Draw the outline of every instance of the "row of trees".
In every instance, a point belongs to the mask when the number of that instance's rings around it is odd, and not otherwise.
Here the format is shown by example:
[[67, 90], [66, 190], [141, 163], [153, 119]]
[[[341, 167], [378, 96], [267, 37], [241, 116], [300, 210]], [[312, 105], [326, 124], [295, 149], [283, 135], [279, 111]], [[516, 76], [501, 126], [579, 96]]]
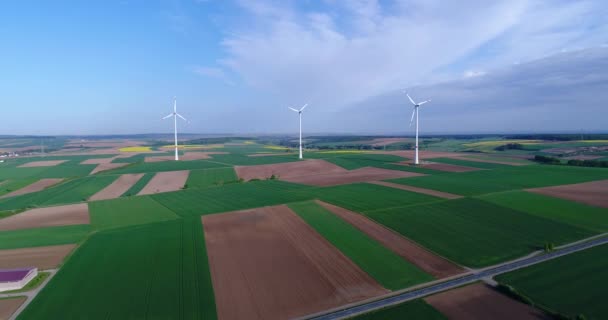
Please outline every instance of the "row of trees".
[[536, 155], [534, 161], [545, 164], [564, 165], [576, 166], [587, 167], [595, 167], [608, 168], [608, 161], [600, 160], [577, 160], [575, 159], [569, 160], [564, 164], [559, 158], [553, 157], [548, 156]]

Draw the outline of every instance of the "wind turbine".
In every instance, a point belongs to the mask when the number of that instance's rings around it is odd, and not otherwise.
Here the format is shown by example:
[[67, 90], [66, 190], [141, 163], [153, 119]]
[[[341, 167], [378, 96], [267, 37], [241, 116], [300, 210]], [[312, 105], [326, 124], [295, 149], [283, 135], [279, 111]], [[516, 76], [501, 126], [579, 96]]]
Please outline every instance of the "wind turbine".
[[426, 103], [431, 101], [430, 99], [422, 102], [417, 103], [406, 93], [407, 96], [411, 102], [414, 106], [413, 112], [412, 115], [410, 122], [410, 128], [414, 119], [414, 115], [416, 118], [416, 131], [415, 152], [415, 164], [418, 165], [419, 163], [419, 146], [418, 141], [419, 125], [419, 115], [418, 117], [419, 111], [419, 107]]
[[162, 118], [162, 120], [169, 119], [167, 118], [173, 117], [174, 119], [174, 126], [175, 156], [175, 161], [179, 161], [178, 150], [177, 129], [177, 119], [178, 117], [182, 119], [187, 122], [187, 119], [177, 113], [176, 101], [176, 97], [174, 97], [174, 111], [170, 114]]
[[307, 107], [308, 104], [306, 104], [299, 109], [300, 110], [290, 107], [288, 108], [292, 110], [292, 111], [297, 112], [299, 115], [299, 159], [301, 159], [303, 158], [302, 151], [302, 114], [303, 110]]

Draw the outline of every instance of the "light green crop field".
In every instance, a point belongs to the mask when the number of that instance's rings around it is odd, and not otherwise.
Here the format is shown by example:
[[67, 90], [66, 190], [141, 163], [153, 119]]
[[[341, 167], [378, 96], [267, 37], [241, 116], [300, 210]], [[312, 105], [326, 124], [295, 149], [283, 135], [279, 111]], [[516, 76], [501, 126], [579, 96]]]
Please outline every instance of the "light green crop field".
[[154, 176], [157, 173], [151, 172], [147, 173], [146, 172], [142, 178], [141, 178], [124, 193], [121, 197], [135, 196], [136, 195], [143, 189]]
[[[298, 156], [293, 153], [286, 153], [285, 155], [271, 156], [261, 156], [251, 157], [245, 154], [237, 153], [233, 153], [229, 154], [221, 154], [211, 155], [212, 159], [208, 161], [212, 161], [229, 166], [240, 165], [246, 166], [253, 165], [273, 164], [278, 163], [290, 162], [299, 161]], [[272, 152], [274, 150], [264, 149], [267, 153], [268, 151]]]
[[233, 167], [229, 167], [227, 168], [221, 168], [201, 170], [192, 170], [189, 175], [186, 185], [190, 188], [200, 188], [218, 185], [222, 185], [226, 183], [237, 181], [238, 179]]
[[448, 320], [445, 316], [423, 300], [418, 299], [377, 311], [352, 318], [352, 320], [387, 320], [410, 319], [441, 320]]
[[509, 165], [504, 164], [490, 163], [486, 162], [482, 162], [471, 160], [470, 161], [450, 158], [434, 158], [429, 161], [435, 162], [463, 166], [484, 169], [492, 169], [508, 167]]
[[141, 162], [132, 164], [122, 168], [106, 171], [100, 174], [114, 174], [137, 173], [157, 172], [166, 171], [192, 170], [225, 167], [226, 165], [208, 161], [206, 160], [196, 160], [194, 161], [174, 161], [152, 162]]
[[34, 247], [65, 244], [77, 243], [85, 239], [91, 231], [91, 225], [70, 225], [72, 226], [66, 226], [41, 228], [7, 231], [0, 232], [0, 249], [9, 249], [29, 247]]
[[358, 212], [406, 206], [444, 200], [435, 197], [393, 188], [373, 184], [363, 183], [344, 185], [320, 188], [312, 188], [299, 192], [302, 194], [307, 194], [309, 199], [318, 199]]
[[362, 269], [384, 287], [391, 290], [395, 290], [433, 280], [434, 278], [402, 258], [373, 239], [369, 237], [348, 223], [313, 201], [293, 203], [288, 206], [318, 232]]
[[472, 155], [467, 155], [463, 157], [473, 159], [487, 160], [494, 161], [498, 161], [517, 164], [531, 164], [535, 163], [533, 161], [520, 158], [501, 156], [496, 156], [481, 154], [479, 155], [476, 154]]
[[309, 195], [298, 193], [294, 191], [310, 188], [306, 186], [280, 181], [272, 180], [227, 184], [222, 186], [197, 189], [188, 189], [175, 192], [155, 194], [150, 197], [174, 211], [181, 216], [199, 216], [205, 214], [216, 213], [281, 204], [311, 199]]
[[608, 245], [604, 245], [589, 249], [499, 276], [495, 278], [500, 282], [513, 286], [517, 291], [531, 299], [536, 303], [550, 309], [573, 317], [582, 314], [588, 319], [608, 319], [608, 305], [606, 301], [606, 285], [608, 281]]
[[542, 248], [545, 243], [563, 244], [591, 236], [594, 232], [514, 210], [472, 198], [464, 198], [423, 205], [369, 212], [366, 215], [437, 253], [463, 265], [471, 267], [483, 267], [513, 259]]
[[392, 182], [436, 190], [462, 195], [477, 195], [519, 189], [578, 183], [596, 180], [608, 179], [608, 170], [601, 168], [592, 168], [546, 165], [531, 165], [529, 166], [506, 167], [490, 170], [484, 170], [460, 173], [450, 173], [439, 175], [405, 178], [390, 180]]
[[172, 211], [153, 200], [148, 196], [140, 196], [136, 197], [132, 197], [90, 202], [89, 207], [92, 227], [96, 229], [104, 229], [151, 223], [155, 222], [178, 219], [179, 217]]
[[177, 318], [182, 319], [216, 319], [214, 295], [210, 277], [202, 228], [201, 219], [193, 219], [166, 222], [97, 233], [90, 237], [88, 241], [79, 248], [57, 274], [17, 319], [144, 319], [148, 318], [161, 319]]
[[25, 178], [27, 179], [12, 180], [4, 181], [6, 182], [0, 184], [0, 196], [7, 194], [20, 189], [29, 185], [39, 180], [40, 179], [32, 178]]
[[497, 193], [480, 196], [479, 199], [490, 202], [541, 217], [565, 223], [596, 232], [604, 232], [608, 231], [608, 210], [579, 203], [567, 200], [524, 191], [508, 191], [510, 192]]
[[73, 203], [85, 201], [91, 196], [113, 182], [118, 176], [93, 176], [81, 178], [65, 182], [53, 187], [48, 188], [36, 193], [32, 193], [0, 200], [0, 210], [12, 210], [36, 206], [48, 206], [52, 205]]

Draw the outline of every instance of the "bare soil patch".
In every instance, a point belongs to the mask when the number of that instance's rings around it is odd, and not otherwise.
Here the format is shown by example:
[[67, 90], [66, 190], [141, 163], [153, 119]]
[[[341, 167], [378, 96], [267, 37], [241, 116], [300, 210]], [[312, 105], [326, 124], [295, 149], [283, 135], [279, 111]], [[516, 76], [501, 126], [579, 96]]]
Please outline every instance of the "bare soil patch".
[[436, 278], [444, 278], [463, 273], [465, 270], [445, 259], [430, 252], [412, 241], [364, 216], [343, 208], [317, 200], [316, 202], [380, 243], [400, 256]]
[[89, 198], [89, 200], [102, 200], [118, 198], [132, 187], [137, 181], [141, 179], [144, 175], [143, 173], [139, 174], [124, 174], [122, 175], [112, 183]]
[[4, 299], [0, 299], [0, 320], [2, 320], [9, 319], [18, 308], [26, 301], [26, 297], [18, 297], [16, 298]]
[[56, 226], [86, 224], [90, 223], [88, 207], [87, 203], [31, 209], [15, 215], [0, 219], [0, 231], [47, 227]]
[[438, 310], [448, 318], [452, 320], [487, 319], [501, 320], [522, 319], [550, 319], [541, 312], [527, 305], [507, 297], [490, 288], [486, 284], [478, 283], [441, 293], [425, 298], [424, 300]]
[[435, 190], [416, 187], [405, 185], [394, 183], [383, 181], [372, 181], [368, 183], [371, 183], [389, 187], [408, 191], [435, 196], [440, 198], [449, 199], [455, 199], [462, 198], [463, 196]]
[[314, 313], [387, 293], [380, 285], [317, 233], [286, 206], [275, 206], [206, 216], [202, 218], [209, 261], [219, 320], [246, 319], [288, 319]]
[[438, 163], [429, 163], [422, 166], [425, 168], [441, 171], [450, 172], [466, 172], [480, 170], [479, 168], [476, 168], [464, 166], [450, 164]]
[[540, 188], [528, 189], [526, 191], [537, 193], [545, 195], [569, 200], [599, 207], [608, 208], [608, 180], [602, 180], [600, 181], [595, 181], [583, 183], [556, 186]]
[[[212, 159], [211, 155], [218, 154], [227, 154], [227, 152], [186, 152], [178, 158], [182, 161], [191, 161], [195, 160]], [[144, 162], [154, 162], [171, 161], [175, 160], [175, 155], [170, 155], [168, 156], [160, 156], [146, 157]]]
[[116, 157], [110, 157], [108, 158], [98, 158], [88, 159], [84, 161], [83, 161], [79, 164], [85, 165], [98, 164], [96, 165], [103, 164], [107, 164], [112, 162]]
[[402, 171], [392, 170], [370, 167], [366, 167], [349, 171], [332, 173], [291, 177], [281, 178], [284, 180], [296, 183], [318, 186], [330, 186], [355, 183], [389, 179], [422, 176], [425, 174]]
[[37, 167], [47, 167], [56, 166], [67, 161], [68, 160], [48, 160], [46, 161], [34, 161], [23, 164], [17, 167], [20, 167], [18, 168]]
[[110, 170], [115, 169], [129, 165], [129, 163], [104, 163], [100, 164], [88, 174], [91, 175], [101, 172]]
[[40, 191], [56, 184], [60, 183], [64, 179], [42, 179], [20, 189], [9, 193], [2, 196], [0, 199], [5, 198], [31, 193]]
[[250, 166], [236, 166], [235, 170], [239, 178], [246, 180], [257, 179], [265, 179], [269, 178], [273, 175], [281, 179], [289, 177], [296, 177], [301, 176], [348, 172], [348, 170], [326, 161], [314, 159], [315, 160], [308, 160], [292, 162], [274, 164]]
[[14, 249], [6, 250], [0, 250], [0, 269], [11, 269], [29, 267], [36, 267], [40, 270], [43, 270], [55, 268], [62, 263], [64, 259], [76, 246], [75, 244], [68, 244], [66, 245], [62, 245], [39, 247]]
[[189, 174], [188, 170], [182, 171], [158, 172], [138, 194], [139, 195], [153, 194], [158, 193], [175, 191], [179, 190], [183, 188], [188, 178]]

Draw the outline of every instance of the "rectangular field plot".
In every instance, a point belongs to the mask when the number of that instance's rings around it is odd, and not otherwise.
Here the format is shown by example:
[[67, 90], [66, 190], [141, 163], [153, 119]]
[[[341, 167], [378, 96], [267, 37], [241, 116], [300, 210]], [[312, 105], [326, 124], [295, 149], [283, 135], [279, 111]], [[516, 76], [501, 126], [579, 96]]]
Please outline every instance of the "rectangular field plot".
[[602, 245], [519, 270], [496, 277], [499, 282], [513, 286], [517, 291], [531, 299], [536, 303], [549, 309], [574, 317], [580, 314], [585, 315], [587, 319], [608, 319], [608, 305], [606, 301], [606, 285], [608, 281], [608, 245]]
[[131, 165], [113, 170], [107, 171], [107, 173], [112, 174], [139, 173], [155, 172], [172, 171], [191, 170], [215, 168], [222, 167], [226, 167], [227, 165], [217, 163], [204, 160], [198, 160], [196, 161], [170, 161], [146, 163], [144, 162]]
[[594, 232], [514, 210], [471, 198], [464, 198], [423, 205], [375, 211], [366, 214], [372, 219], [398, 232], [431, 250], [451, 260], [470, 267], [483, 267], [512, 259], [542, 248], [545, 243], [562, 244], [590, 236]]
[[362, 315], [352, 318], [352, 320], [381, 320], [404, 319], [414, 319], [437, 320], [448, 320], [445, 316], [428, 304], [423, 300], [419, 299], [383, 309], [367, 314]]
[[94, 229], [105, 229], [163, 221], [174, 220], [178, 218], [175, 213], [147, 196], [142, 196], [138, 197], [132, 197], [93, 202], [89, 203], [89, 207], [91, 218], [91, 223]]
[[391, 290], [397, 290], [417, 284], [434, 280], [431, 276], [385, 247], [379, 242], [371, 238], [315, 202], [309, 201], [290, 204], [289, 207], [318, 232], [384, 287]]
[[280, 181], [272, 180], [274, 181], [261, 181], [242, 183], [229, 184], [222, 186], [197, 189], [189, 189], [176, 192], [151, 195], [152, 198], [181, 216], [199, 216], [204, 214], [217, 213], [286, 203], [312, 199], [308, 193], [301, 194], [295, 191], [309, 189], [309, 187]]
[[472, 168], [485, 169], [490, 169], [503, 168], [509, 166], [508, 164], [504, 164], [488, 162], [476, 161], [472, 159], [470, 161], [466, 160], [450, 158], [435, 158], [431, 160], [434, 162], [441, 163], [460, 166]]
[[0, 232], [0, 249], [12, 249], [30, 247], [34, 247], [65, 244], [78, 243], [88, 236], [91, 231], [91, 225], [71, 225], [73, 226], [67, 226], [42, 228], [6, 231]]
[[99, 233], [95, 234], [84, 244], [75, 253], [21, 315], [19, 319], [204, 319], [216, 319], [215, 306], [200, 219], [174, 221]]
[[303, 221], [286, 206], [278, 206], [247, 210], [216, 215], [207, 215], [202, 218], [219, 319], [225, 320], [238, 319], [288, 319], [318, 312], [341, 305], [379, 295], [387, 292], [368, 275], [360, 269]]
[[460, 173], [449, 173], [437, 175], [390, 180], [393, 182], [468, 196], [511, 190], [549, 186], [584, 182], [608, 178], [608, 170], [595, 168], [541, 165], [533, 165], [531, 166], [508, 167], [497, 169], [476, 171]]
[[[345, 155], [336, 157], [329, 157], [324, 159], [327, 161], [333, 163], [339, 166], [348, 170], [352, 170], [361, 168], [366, 167], [373, 167], [387, 163], [394, 163], [404, 161], [407, 159], [397, 156], [393, 155], [379, 154], [364, 154]], [[321, 153], [316, 155], [322, 155]]]
[[211, 161], [221, 163], [225, 165], [231, 166], [238, 165], [244, 166], [255, 165], [274, 164], [279, 163], [299, 161], [296, 154], [289, 154], [277, 156], [267, 156], [251, 157], [247, 155], [243, 154], [236, 154], [232, 153], [230, 154], [221, 154], [213, 155]]
[[155, 173], [151, 172], [149, 173], [145, 173], [143, 177], [137, 181], [134, 185], [121, 195], [121, 197], [135, 196], [136, 195], [148, 184], [150, 180], [154, 177]]
[[528, 192], [524, 191], [512, 191], [481, 196], [478, 198], [483, 200], [541, 217], [565, 223], [596, 232], [604, 232], [608, 231], [608, 211], [607, 209], [590, 206], [566, 200]]
[[221, 168], [201, 170], [195, 170], [191, 171], [188, 179], [186, 185], [190, 188], [202, 188], [212, 186], [221, 185], [238, 180], [233, 167], [229, 167], [227, 168]]

